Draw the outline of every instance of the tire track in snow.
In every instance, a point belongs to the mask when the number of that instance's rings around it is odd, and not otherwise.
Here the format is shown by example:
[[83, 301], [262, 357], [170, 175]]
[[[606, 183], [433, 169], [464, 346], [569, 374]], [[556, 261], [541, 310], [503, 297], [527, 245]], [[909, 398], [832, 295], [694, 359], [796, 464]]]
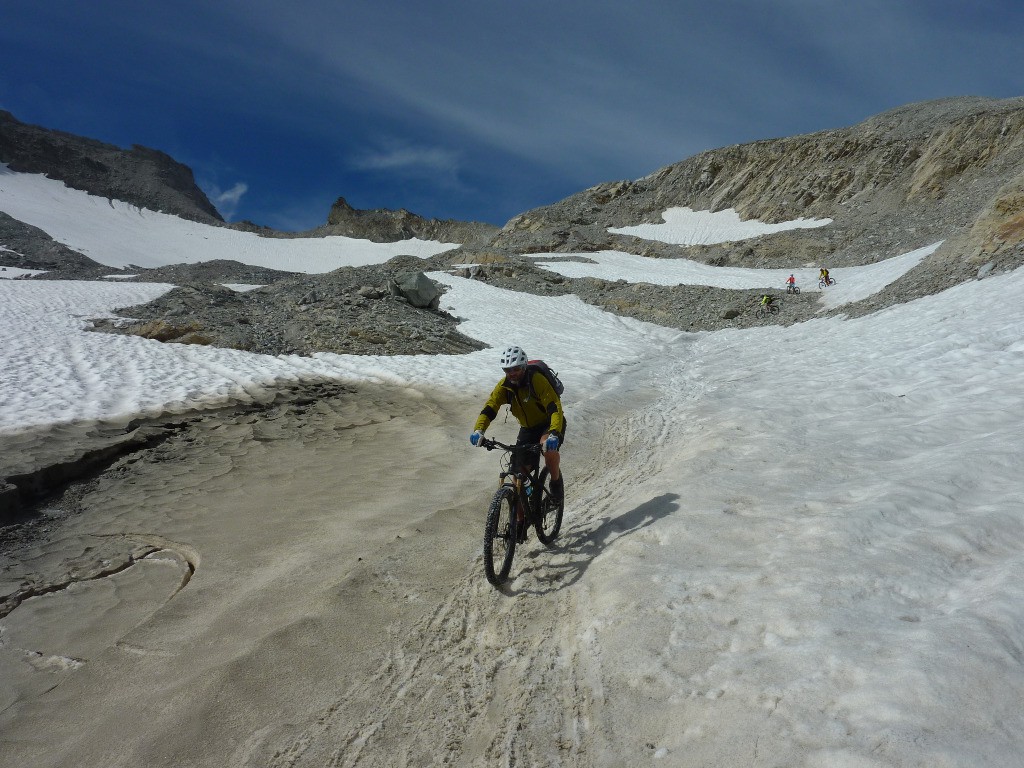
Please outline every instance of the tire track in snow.
[[[656, 375], [671, 382], [671, 393], [629, 392], [616, 397], [592, 398], [576, 410], [572, 452], [566, 460], [568, 503], [560, 545], [551, 551], [541, 547], [534, 534], [517, 552], [509, 585], [499, 592], [485, 582], [480, 554], [450, 571], [430, 575], [448, 586], [446, 594], [417, 619], [393, 624], [377, 651], [377, 661], [307, 723], [297, 728], [282, 728], [268, 738], [260, 756], [234, 765], [288, 768], [446, 764], [478, 766], [557, 765], [573, 768], [597, 764], [603, 740], [602, 717], [606, 704], [602, 682], [600, 648], [589, 631], [578, 604], [580, 590], [573, 589], [594, 557], [637, 528], [619, 529], [613, 524], [624, 505], [635, 505], [636, 485], [662, 471], [661, 450], [676, 432], [691, 396], [683, 387], [695, 387], [699, 375], [692, 363], [682, 375], [675, 364], [659, 362]], [[482, 496], [470, 530], [463, 534], [478, 554], [486, 499]], [[398, 599], [408, 586], [395, 582], [383, 589], [376, 573], [374, 599]], [[430, 558], [429, 545], [413, 556]]]

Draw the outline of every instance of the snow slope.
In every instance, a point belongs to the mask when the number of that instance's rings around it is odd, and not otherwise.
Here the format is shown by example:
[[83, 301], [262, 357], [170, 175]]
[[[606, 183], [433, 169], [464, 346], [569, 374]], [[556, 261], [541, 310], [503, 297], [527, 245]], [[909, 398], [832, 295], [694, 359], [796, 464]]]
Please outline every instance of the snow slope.
[[[1024, 741], [1024, 530], [1020, 491], [1024, 388], [1024, 272], [1019, 269], [856, 319], [836, 317], [795, 325], [688, 335], [613, 316], [570, 297], [525, 296], [443, 274], [445, 308], [464, 319], [462, 331], [495, 347], [513, 341], [554, 364], [567, 384], [566, 409], [580, 436], [602, 457], [574, 487], [571, 473], [564, 548], [515, 573], [512, 589], [527, 589], [541, 578], [566, 579], [573, 608], [558, 631], [563, 653], [547, 671], [572, 677], [567, 688], [600, 702], [591, 736], [599, 742], [594, 764], [634, 764], [641, 753], [670, 765], [944, 766], [1019, 765]], [[495, 349], [457, 357], [272, 357], [83, 332], [88, 318], [159, 295], [167, 285], [0, 281], [0, 429], [204, 407], [247, 398], [284, 383], [325, 377], [479, 391], [482, 401], [498, 374]], [[663, 280], [780, 285], [779, 275], [729, 272], [598, 254], [602, 277], [653, 280], [664, 264]], [[203, 229], [172, 237], [159, 217], [91, 201], [74, 212], [96, 222], [104, 205], [145, 232], [165, 259], [180, 260], [189, 241], [213, 236]], [[836, 296], [849, 302], [885, 285], [924, 256], [925, 249], [874, 266], [839, 271]], [[324, 243], [292, 240], [294, 268], [322, 262]], [[114, 253], [113, 224], [102, 225], [91, 247]]]

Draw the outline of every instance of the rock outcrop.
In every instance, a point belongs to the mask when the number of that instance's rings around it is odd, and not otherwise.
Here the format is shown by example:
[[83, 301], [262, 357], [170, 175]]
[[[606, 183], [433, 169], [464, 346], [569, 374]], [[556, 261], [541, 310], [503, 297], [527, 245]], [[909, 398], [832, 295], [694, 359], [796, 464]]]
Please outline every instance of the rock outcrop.
[[480, 343], [458, 332], [458, 319], [438, 309], [441, 287], [422, 274], [423, 262], [414, 256], [398, 256], [381, 265], [342, 268], [326, 274], [284, 276], [263, 287], [241, 292], [208, 281], [182, 282], [180, 286], [146, 305], [123, 309], [124, 321], [95, 321], [99, 330], [137, 335], [170, 343], [209, 344], [267, 354], [312, 354], [320, 351], [347, 354], [382, 354], [461, 353], [483, 348]]
[[70, 187], [108, 198], [206, 223], [222, 223], [223, 218], [195, 182], [192, 170], [161, 151], [137, 145], [127, 150], [103, 142], [20, 122], [10, 113], [0, 109], [0, 162], [19, 172], [43, 174], [62, 181]]
[[316, 231], [322, 235], [340, 235], [380, 242], [392, 242], [415, 238], [445, 242], [469, 244], [483, 243], [494, 237], [500, 229], [494, 225], [478, 222], [466, 222], [425, 218], [403, 209], [396, 210], [380, 209], [362, 210], [351, 207], [343, 197], [339, 197], [330, 210], [326, 226]]
[[75, 251], [52, 239], [48, 234], [37, 228], [26, 224], [0, 211], [0, 244], [4, 248], [0, 265], [33, 270], [42, 270], [64, 275], [72, 275], [77, 279], [96, 278], [110, 273], [111, 269], [98, 264], [84, 255]]

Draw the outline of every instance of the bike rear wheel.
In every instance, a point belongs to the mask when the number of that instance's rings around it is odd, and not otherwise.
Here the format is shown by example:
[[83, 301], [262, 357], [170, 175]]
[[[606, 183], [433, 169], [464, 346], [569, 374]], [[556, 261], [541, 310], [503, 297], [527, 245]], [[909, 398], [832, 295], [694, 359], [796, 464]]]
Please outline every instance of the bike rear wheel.
[[[551, 497], [548, 480], [548, 471], [546, 467], [541, 470], [538, 480], [538, 484], [541, 490], [540, 495], [537, 499], [534, 511], [535, 518], [534, 523], [538, 538], [544, 546], [552, 546], [560, 531], [564, 507], [564, 490], [562, 500], [556, 504]], [[564, 475], [563, 477], [563, 490], [564, 488]]]
[[493, 586], [499, 586], [506, 580], [510, 571], [516, 545], [515, 492], [512, 486], [504, 485], [496, 491], [489, 507], [485, 526], [484, 545], [484, 565], [486, 578]]

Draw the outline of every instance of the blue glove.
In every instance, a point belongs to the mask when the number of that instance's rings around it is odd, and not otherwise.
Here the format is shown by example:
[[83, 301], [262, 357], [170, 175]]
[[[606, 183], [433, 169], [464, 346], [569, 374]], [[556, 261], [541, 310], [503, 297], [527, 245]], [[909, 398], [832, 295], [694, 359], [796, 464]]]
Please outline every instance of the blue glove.
[[544, 445], [544, 451], [557, 451], [559, 446], [559, 440], [558, 436], [554, 433], [550, 433], [547, 438]]
[[480, 446], [482, 440], [484, 436], [484, 433], [478, 430], [472, 433], [470, 437], [470, 441], [473, 446]]

